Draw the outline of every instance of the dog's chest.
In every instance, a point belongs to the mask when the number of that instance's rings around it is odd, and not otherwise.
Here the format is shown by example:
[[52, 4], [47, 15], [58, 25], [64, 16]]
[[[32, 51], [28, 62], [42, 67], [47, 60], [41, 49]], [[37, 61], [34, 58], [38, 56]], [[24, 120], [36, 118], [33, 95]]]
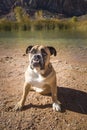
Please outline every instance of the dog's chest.
[[40, 75], [33, 75], [35, 76], [31, 76], [31, 84], [35, 86], [40, 86], [44, 85], [44, 78]]
[[25, 77], [27, 82], [29, 82], [32, 86], [39, 87], [43, 87], [44, 85], [45, 83], [46, 85], [45, 78], [36, 72], [30, 71], [29, 70], [29, 74]]

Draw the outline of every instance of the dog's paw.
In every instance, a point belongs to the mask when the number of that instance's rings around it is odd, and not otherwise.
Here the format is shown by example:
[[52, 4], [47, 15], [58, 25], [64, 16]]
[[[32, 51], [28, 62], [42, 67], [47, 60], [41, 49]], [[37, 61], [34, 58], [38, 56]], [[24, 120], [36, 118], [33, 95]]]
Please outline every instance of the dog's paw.
[[54, 102], [52, 106], [53, 108], [53, 110], [57, 111], [61, 111], [61, 107], [59, 103], [57, 101], [56, 103]]
[[23, 107], [21, 103], [19, 102], [15, 105], [14, 110], [15, 111], [21, 111]]

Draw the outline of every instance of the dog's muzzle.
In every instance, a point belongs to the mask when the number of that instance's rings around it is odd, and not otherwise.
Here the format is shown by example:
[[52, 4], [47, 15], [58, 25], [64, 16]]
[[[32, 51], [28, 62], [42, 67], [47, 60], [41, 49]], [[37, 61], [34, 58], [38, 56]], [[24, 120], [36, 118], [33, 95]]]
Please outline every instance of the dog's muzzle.
[[32, 57], [31, 64], [32, 69], [33, 68], [40, 67], [41, 70], [44, 69], [45, 64], [44, 59], [42, 56], [43, 55], [37, 54], [36, 54]]

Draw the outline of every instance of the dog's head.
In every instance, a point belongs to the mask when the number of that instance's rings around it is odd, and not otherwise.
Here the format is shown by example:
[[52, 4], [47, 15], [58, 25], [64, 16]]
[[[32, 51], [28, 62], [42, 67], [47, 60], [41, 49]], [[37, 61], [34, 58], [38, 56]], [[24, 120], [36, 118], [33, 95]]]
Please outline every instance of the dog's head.
[[57, 53], [54, 47], [48, 46], [36, 45], [34, 46], [30, 45], [32, 46], [28, 46], [26, 50], [26, 54], [30, 53], [29, 54], [30, 67], [33, 69], [36, 68], [36, 69], [39, 68], [40, 70], [44, 70], [47, 65], [48, 67], [48, 65], [50, 61], [50, 56], [52, 55], [56, 56], [56, 52]]

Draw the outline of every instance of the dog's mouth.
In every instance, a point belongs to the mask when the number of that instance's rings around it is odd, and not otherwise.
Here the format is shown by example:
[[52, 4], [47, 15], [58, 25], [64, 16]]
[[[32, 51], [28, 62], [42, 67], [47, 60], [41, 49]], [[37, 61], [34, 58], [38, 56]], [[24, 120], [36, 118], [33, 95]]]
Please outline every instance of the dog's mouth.
[[34, 61], [33, 59], [32, 63], [33, 67], [39, 67], [40, 65], [40, 61]]
[[45, 62], [44, 64], [43, 60], [37, 60], [39, 61], [32, 60], [31, 62], [31, 66], [32, 70], [34, 68], [40, 68], [42, 71], [45, 67]]

